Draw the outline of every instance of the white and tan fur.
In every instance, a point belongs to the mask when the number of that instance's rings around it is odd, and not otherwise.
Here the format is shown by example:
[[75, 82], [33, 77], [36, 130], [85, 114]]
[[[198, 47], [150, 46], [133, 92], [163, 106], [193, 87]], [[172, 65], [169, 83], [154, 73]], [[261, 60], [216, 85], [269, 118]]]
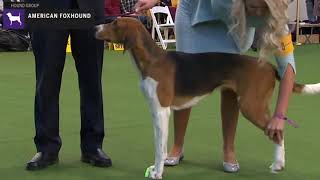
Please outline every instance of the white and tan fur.
[[[97, 38], [111, 42], [118, 43], [123, 43], [126, 50], [129, 50], [140, 73], [141, 77], [141, 89], [149, 104], [153, 120], [155, 151], [155, 162], [150, 168], [149, 178], [154, 179], [161, 179], [164, 168], [164, 161], [167, 155], [168, 124], [171, 109], [183, 109], [194, 105], [204, 97], [209, 94], [218, 87], [228, 88], [234, 91], [240, 98], [238, 100], [239, 108], [244, 116], [260, 129], [264, 130], [271, 118], [269, 112], [269, 102], [273, 92], [276, 80], [279, 79], [275, 67], [268, 63], [260, 65], [255, 57], [221, 53], [212, 53], [190, 54], [178, 52], [167, 52], [158, 47], [142, 24], [138, 20], [131, 18], [119, 18], [112, 23], [98, 26], [96, 36]], [[271, 168], [272, 172], [277, 172], [284, 168], [285, 162], [284, 139], [280, 142], [274, 141], [276, 144], [275, 149], [274, 162]], [[293, 92], [300, 93], [316, 94], [320, 93], [320, 84], [310, 85], [295, 84]]]

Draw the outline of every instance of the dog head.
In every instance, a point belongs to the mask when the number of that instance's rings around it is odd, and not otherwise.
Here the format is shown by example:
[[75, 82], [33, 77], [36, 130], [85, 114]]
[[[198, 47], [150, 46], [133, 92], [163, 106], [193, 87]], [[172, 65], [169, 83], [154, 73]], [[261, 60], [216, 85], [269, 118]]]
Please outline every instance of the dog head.
[[10, 17], [13, 15], [9, 12], [5, 14], [9, 17]]
[[108, 42], [116, 43], [120, 43], [124, 44], [125, 51], [126, 50], [132, 48], [134, 45], [136, 40], [139, 36], [139, 32], [145, 32], [144, 26], [143, 26], [141, 22], [134, 18], [124, 17], [120, 17], [110, 23], [96, 26], [97, 31], [95, 35], [97, 39], [104, 40]]

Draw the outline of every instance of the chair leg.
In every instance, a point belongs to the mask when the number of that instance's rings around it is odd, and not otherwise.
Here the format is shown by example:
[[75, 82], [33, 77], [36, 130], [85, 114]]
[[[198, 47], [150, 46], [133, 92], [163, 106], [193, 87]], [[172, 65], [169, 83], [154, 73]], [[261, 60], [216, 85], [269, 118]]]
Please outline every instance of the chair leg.
[[155, 24], [153, 24], [152, 31], [152, 39], [156, 40], [155, 39]]

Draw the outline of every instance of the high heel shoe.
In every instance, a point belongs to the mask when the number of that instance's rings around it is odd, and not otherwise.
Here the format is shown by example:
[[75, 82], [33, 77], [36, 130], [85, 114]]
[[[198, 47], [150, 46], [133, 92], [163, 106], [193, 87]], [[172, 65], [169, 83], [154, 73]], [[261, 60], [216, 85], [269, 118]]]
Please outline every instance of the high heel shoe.
[[225, 172], [231, 173], [235, 173], [239, 171], [240, 170], [240, 166], [238, 162], [237, 163], [233, 163], [223, 162], [223, 168]]
[[164, 162], [164, 165], [167, 166], [175, 166], [179, 164], [181, 160], [182, 161], [184, 157], [184, 155], [182, 152], [179, 156], [175, 157], [167, 157]]

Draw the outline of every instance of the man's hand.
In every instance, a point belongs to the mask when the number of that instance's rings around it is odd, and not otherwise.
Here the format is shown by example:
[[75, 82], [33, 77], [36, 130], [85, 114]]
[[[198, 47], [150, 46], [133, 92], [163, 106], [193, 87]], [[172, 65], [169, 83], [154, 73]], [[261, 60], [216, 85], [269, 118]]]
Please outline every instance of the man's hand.
[[268, 14], [269, 10], [268, 11], [268, 6], [265, 2], [264, 0], [245, 0], [246, 12], [248, 16], [264, 16]]
[[159, 0], [138, 0], [138, 1], [135, 6], [135, 10], [137, 13], [141, 13], [142, 11], [147, 10], [151, 8], [156, 5], [157, 2], [158, 4]]

